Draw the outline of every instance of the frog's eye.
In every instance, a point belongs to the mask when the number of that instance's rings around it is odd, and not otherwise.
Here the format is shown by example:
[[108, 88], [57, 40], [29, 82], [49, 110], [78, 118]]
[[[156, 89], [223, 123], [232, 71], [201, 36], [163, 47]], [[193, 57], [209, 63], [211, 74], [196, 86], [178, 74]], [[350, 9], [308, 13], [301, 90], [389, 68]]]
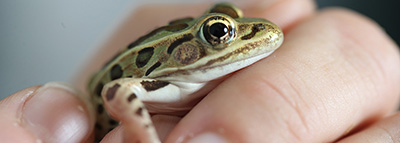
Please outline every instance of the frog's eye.
[[216, 45], [224, 43], [228, 43], [235, 37], [236, 31], [235, 27], [234, 22], [230, 21], [223, 17], [218, 16], [214, 16], [207, 19], [203, 24], [200, 29], [200, 34], [201, 38], [212, 45]]

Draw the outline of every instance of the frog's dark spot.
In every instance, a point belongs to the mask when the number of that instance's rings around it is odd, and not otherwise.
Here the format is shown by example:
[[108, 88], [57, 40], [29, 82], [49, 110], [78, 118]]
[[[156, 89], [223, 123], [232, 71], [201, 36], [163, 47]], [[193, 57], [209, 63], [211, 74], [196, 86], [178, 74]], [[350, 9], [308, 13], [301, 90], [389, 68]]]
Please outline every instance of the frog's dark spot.
[[104, 84], [100, 82], [100, 84], [99, 82], [95, 89], [95, 93], [97, 96], [101, 96], [101, 93], [104, 86]]
[[109, 101], [113, 99], [115, 95], [116, 92], [120, 86], [119, 84], [115, 84], [113, 87], [109, 88], [106, 94], [106, 98], [108, 102]]
[[98, 114], [102, 114], [104, 112], [104, 108], [102, 104], [98, 104], [97, 108], [97, 112]]
[[199, 48], [202, 46], [198, 46], [190, 43], [185, 43], [179, 46], [178, 47], [174, 53], [174, 59], [180, 63], [180, 64], [187, 65], [192, 63], [200, 59], [204, 54], [204, 52], [203, 48]]
[[142, 111], [143, 113], [143, 107], [139, 107], [136, 111], [135, 114], [139, 116], [142, 116], [143, 115]]
[[114, 80], [122, 77], [123, 73], [122, 69], [120, 65], [117, 64], [115, 65], [111, 68], [110, 74], [111, 80]]
[[146, 81], [144, 80], [139, 83], [144, 87], [142, 88], [146, 88], [144, 89], [149, 92], [149, 91], [153, 91], [159, 89], [168, 85], [169, 83], [170, 82], [156, 80], [154, 81]]
[[133, 93], [128, 97], [127, 101], [130, 102], [134, 99], [138, 97]]
[[103, 129], [101, 125], [98, 123], [95, 124], [95, 129], [100, 130], [102, 130]]
[[139, 69], [140, 68], [146, 65], [151, 58], [154, 53], [154, 48], [152, 47], [149, 47], [145, 48], [141, 50], [138, 52], [138, 56], [136, 58], [136, 65]]
[[261, 24], [256, 24], [254, 25], [253, 25], [251, 33], [248, 34], [241, 37], [241, 40], [248, 40], [252, 38], [256, 35], [256, 33], [265, 29], [265, 25]]
[[147, 76], [153, 71], [160, 66], [162, 65], [160, 64], [162, 63], [158, 62], [156, 63], [152, 66], [146, 71], [145, 76]]
[[177, 39], [172, 43], [171, 44], [168, 48], [167, 51], [168, 54], [171, 54], [175, 48], [185, 42], [192, 40], [194, 37], [192, 34], [187, 34], [185, 35], [184, 35], [180, 38]]
[[165, 27], [164, 30], [171, 32], [177, 32], [182, 30], [188, 27], [189, 25], [185, 23], [177, 23], [175, 24], [164, 26]]
[[118, 122], [112, 119], [110, 119], [109, 122], [109, 124], [114, 126], [118, 124]]
[[173, 23], [175, 24], [160, 27], [143, 36], [139, 38], [135, 41], [128, 45], [128, 49], [134, 48], [136, 46], [140, 44], [144, 41], [157, 34], [158, 33], [165, 31], [172, 32], [176, 32], [184, 29], [188, 27], [188, 24], [184, 23]]

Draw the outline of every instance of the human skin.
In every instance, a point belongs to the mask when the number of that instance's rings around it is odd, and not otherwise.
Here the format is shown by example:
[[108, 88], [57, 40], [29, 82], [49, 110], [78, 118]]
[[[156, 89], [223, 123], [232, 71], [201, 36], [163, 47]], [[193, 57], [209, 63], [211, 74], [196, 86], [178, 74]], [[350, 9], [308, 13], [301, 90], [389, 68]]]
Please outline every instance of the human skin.
[[[400, 55], [397, 46], [375, 22], [357, 13], [343, 9], [335, 8], [316, 10], [314, 2], [310, 0], [281, 0], [258, 2], [254, 0], [239, 5], [244, 11], [245, 16], [266, 18], [280, 26], [285, 34], [285, 40], [282, 46], [270, 56], [244, 69], [234, 73], [213, 90], [186, 115], [182, 118], [166, 116], [154, 116], [155, 127], [161, 132], [160, 136], [166, 143], [183, 142], [195, 143], [200, 142], [305, 142], [399, 142], [400, 134], [400, 115], [396, 110], [399, 102], [400, 90]], [[84, 91], [89, 74], [94, 72], [118, 50], [115, 45], [122, 35], [138, 37], [155, 26], [163, 24], [174, 18], [183, 16], [182, 11], [190, 11], [187, 14], [199, 15], [209, 4], [191, 5], [149, 6], [141, 9], [130, 19], [143, 19], [143, 17], [158, 17], [147, 21], [140, 21], [129, 30], [138, 31], [128, 34], [123, 32], [130, 23], [122, 25], [122, 29], [117, 29], [115, 35], [104, 47], [83, 71], [74, 85], [77, 90], [58, 83], [50, 83], [43, 86], [30, 87], [14, 94], [0, 101], [0, 125], [3, 129], [0, 135], [1, 141], [10, 142], [83, 142], [91, 141], [95, 110], [89, 103], [89, 99], [78, 91]], [[121, 142], [126, 133], [121, 125], [105, 137], [103, 142]], [[153, 13], [154, 9], [168, 13]]]

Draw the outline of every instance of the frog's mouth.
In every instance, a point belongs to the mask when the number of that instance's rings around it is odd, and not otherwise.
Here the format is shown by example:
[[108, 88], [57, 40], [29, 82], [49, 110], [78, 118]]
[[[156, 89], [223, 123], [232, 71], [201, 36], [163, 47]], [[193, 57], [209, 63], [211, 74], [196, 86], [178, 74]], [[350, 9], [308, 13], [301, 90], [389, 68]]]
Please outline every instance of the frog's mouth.
[[192, 69], [176, 69], [175, 71], [159, 76], [153, 77], [151, 77], [159, 80], [176, 81], [184, 81], [188, 82], [197, 83], [207, 82], [211, 80], [219, 78], [227, 74], [229, 74], [235, 71], [250, 65], [268, 56], [274, 52], [275, 51], [271, 51], [263, 53], [254, 56], [250, 56], [249, 58], [239, 60], [235, 60], [232, 62], [227, 62], [216, 64], [210, 65], [212, 66], [203, 66]]
[[[209, 76], [208, 77], [206, 80], [206, 81], [215, 79], [243, 68], [248, 66], [268, 56], [274, 52], [275, 51], [270, 51], [268, 52], [262, 53], [248, 58], [246, 59], [238, 60], [234, 62], [222, 64], [214, 66], [204, 68], [200, 68], [200, 69], [193, 72], [198, 72], [200, 71], [206, 73], [205, 75]], [[202, 73], [193, 73], [196, 75]], [[204, 76], [200, 76], [200, 77], [205, 78]]]

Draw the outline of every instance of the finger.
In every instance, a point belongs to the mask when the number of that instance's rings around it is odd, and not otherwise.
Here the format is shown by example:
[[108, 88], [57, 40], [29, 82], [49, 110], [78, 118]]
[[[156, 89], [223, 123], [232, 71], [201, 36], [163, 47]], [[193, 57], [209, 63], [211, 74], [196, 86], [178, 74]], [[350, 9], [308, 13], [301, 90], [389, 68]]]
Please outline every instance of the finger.
[[101, 143], [121, 143], [123, 142], [124, 128], [124, 127], [120, 125], [118, 126], [106, 134], [101, 141]]
[[157, 132], [158, 135], [161, 141], [164, 141], [167, 136], [176, 125], [181, 119], [181, 117], [172, 116], [166, 115], [154, 115], [153, 117], [152, 115], [152, 120], [154, 123], [154, 127], [156, 128]]
[[84, 102], [89, 100], [79, 99], [76, 92], [67, 86], [57, 83], [49, 83], [42, 86], [36, 86], [25, 89], [14, 94], [0, 101], [0, 122], [2, 129], [2, 133], [0, 133], [0, 138], [5, 142], [79, 142], [88, 141], [92, 129], [93, 117], [89, 112], [90, 108], [85, 106]]
[[311, 17], [302, 23], [297, 25], [287, 32], [285, 41], [281, 48], [269, 57], [237, 73], [221, 84], [207, 96], [180, 122], [167, 139], [170, 142], [182, 142], [187, 141], [191, 143], [204, 142], [332, 142], [351, 131], [381, 118], [396, 109], [400, 93], [400, 62], [399, 53], [395, 44], [390, 39], [376, 24], [365, 18], [352, 12], [341, 10], [327, 10]]
[[[272, 0], [268, 1], [262, 1], [260, 5], [258, 1], [249, 6], [245, 6], [243, 10], [247, 16], [252, 17], [258, 17], [268, 19], [276, 24], [285, 32], [293, 26], [297, 24], [301, 21], [310, 16], [315, 12], [315, 5], [314, 1], [310, 0], [275, 0], [275, 1]], [[262, 4], [263, 2], [268, 4]]]
[[400, 113], [391, 116], [380, 121], [376, 123], [364, 130], [355, 134], [345, 138], [339, 141], [339, 143], [361, 143], [388, 142], [386, 143], [393, 142], [398, 142], [400, 137]]

